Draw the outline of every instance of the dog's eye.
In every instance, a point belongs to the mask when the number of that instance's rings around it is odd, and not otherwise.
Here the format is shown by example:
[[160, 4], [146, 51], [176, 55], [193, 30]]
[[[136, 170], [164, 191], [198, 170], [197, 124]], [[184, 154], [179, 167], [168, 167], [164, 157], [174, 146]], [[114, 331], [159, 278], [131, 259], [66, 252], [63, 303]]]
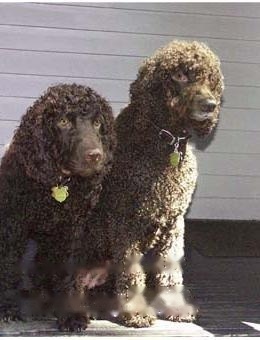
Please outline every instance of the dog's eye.
[[58, 125], [59, 127], [64, 128], [69, 128], [71, 126], [71, 122], [66, 118], [63, 118], [59, 120]]
[[95, 120], [93, 124], [94, 128], [99, 129], [101, 126], [101, 121], [99, 120]]
[[172, 75], [172, 79], [179, 82], [183, 83], [187, 83], [189, 80], [188, 76], [184, 73], [183, 72], [182, 70], [178, 70], [177, 72]]

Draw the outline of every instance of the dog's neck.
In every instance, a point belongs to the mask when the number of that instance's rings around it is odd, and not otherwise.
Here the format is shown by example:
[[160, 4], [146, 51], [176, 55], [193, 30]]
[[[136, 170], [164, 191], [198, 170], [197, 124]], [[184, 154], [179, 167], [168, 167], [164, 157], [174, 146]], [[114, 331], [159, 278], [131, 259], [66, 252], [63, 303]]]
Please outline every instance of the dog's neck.
[[190, 136], [188, 133], [179, 122], [169, 124], [166, 120], [164, 124], [151, 120], [147, 114], [139, 108], [130, 104], [119, 116], [117, 119], [117, 129], [119, 145], [124, 145], [125, 152], [133, 152], [133, 150], [141, 155], [143, 154], [150, 155], [154, 158], [159, 158], [167, 163], [170, 155], [175, 151], [181, 153], [183, 157], [185, 156], [186, 148]]

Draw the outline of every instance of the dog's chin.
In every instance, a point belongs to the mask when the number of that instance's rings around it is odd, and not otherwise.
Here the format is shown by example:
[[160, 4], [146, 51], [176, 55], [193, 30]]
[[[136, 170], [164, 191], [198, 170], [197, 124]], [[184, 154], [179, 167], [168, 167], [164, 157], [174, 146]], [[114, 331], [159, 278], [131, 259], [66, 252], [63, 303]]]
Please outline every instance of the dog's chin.
[[71, 171], [65, 168], [62, 168], [61, 170], [62, 174], [69, 177], [71, 175]]
[[97, 167], [90, 167], [83, 169], [77, 170], [76, 174], [82, 177], [89, 177], [101, 172], [103, 168], [104, 167], [95, 166]]
[[198, 137], [202, 138], [207, 136], [210, 135], [215, 128], [217, 124], [217, 120], [215, 116], [207, 114], [208, 113], [193, 113], [190, 117], [191, 119], [190, 124], [191, 122], [191, 127], [192, 129]]
[[87, 165], [79, 167], [75, 167], [66, 169], [64, 173], [64, 171], [61, 171], [68, 176], [79, 176], [84, 178], [93, 176], [94, 175], [101, 172], [103, 170], [104, 166], [104, 164], [102, 163], [100, 163], [96, 165]]
[[203, 138], [206, 137], [211, 134], [214, 129], [214, 126], [208, 126], [210, 127], [206, 127], [202, 129], [202, 128], [193, 127], [193, 129], [195, 133], [199, 138]]

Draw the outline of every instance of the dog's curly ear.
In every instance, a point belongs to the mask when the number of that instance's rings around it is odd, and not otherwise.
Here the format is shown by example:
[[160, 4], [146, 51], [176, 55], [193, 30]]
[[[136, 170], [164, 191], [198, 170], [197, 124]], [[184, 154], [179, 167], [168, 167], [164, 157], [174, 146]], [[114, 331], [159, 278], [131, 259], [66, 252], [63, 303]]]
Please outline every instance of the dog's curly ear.
[[150, 111], [153, 105], [157, 106], [158, 98], [165, 98], [165, 84], [169, 82], [169, 72], [162, 63], [161, 60], [156, 60], [153, 58], [149, 58], [144, 62], [140, 68], [136, 79], [130, 86], [130, 93], [131, 101], [142, 105], [142, 109], [143, 108], [147, 107], [147, 110]]
[[[136, 79], [130, 86], [130, 95], [131, 103], [134, 103], [136, 107], [141, 107], [142, 111], [138, 113], [135, 117], [134, 122], [137, 130], [144, 130], [151, 125], [147, 123], [147, 118], [154, 119], [156, 117], [151, 117], [151, 113], [154, 113], [158, 108], [165, 104], [164, 102], [167, 98], [167, 93], [165, 93], [165, 83], [168, 78], [168, 74], [162, 64], [160, 60], [155, 60], [152, 58], [148, 58], [143, 64], [140, 68]], [[160, 100], [163, 102], [161, 106], [158, 102]], [[143, 118], [144, 115], [146, 119]]]
[[38, 99], [28, 110], [22, 119], [19, 127], [15, 133], [13, 140], [10, 147], [11, 148], [10, 152], [15, 152], [17, 161], [24, 167], [27, 176], [44, 185], [55, 185], [59, 176], [59, 170], [57, 167], [57, 163], [56, 158], [58, 155], [55, 145], [54, 135], [53, 137], [48, 129], [44, 125], [43, 117], [46, 109], [45, 103]]
[[103, 97], [103, 101], [100, 103], [101, 107], [101, 112], [103, 113], [104, 117], [104, 122], [102, 134], [101, 138], [104, 149], [105, 147], [106, 157], [106, 164], [105, 171], [109, 171], [111, 167], [114, 153], [116, 148], [117, 142], [115, 127], [115, 119], [113, 115], [112, 108], [108, 103]]

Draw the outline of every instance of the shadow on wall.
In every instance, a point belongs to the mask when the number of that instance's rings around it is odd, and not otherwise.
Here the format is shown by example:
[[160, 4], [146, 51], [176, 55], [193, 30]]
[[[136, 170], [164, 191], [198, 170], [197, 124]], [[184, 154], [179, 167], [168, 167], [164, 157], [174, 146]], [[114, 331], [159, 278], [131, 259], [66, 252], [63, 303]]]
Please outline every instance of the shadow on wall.
[[[219, 126], [220, 125], [219, 122], [218, 123], [215, 129], [209, 135], [202, 138], [198, 137], [195, 133], [192, 137], [191, 140], [194, 145], [198, 150], [203, 151], [212, 143], [215, 137], [218, 132]], [[225, 102], [225, 98], [222, 98], [221, 106], [222, 104], [223, 106], [223, 102]], [[219, 120], [220, 121], [222, 116], [220, 110]]]
[[214, 128], [216, 129], [209, 135], [205, 137], [201, 138], [196, 135], [193, 135], [191, 139], [191, 141], [198, 150], [203, 151], [211, 144], [215, 137], [215, 136], [218, 132], [217, 133], [218, 128]]

